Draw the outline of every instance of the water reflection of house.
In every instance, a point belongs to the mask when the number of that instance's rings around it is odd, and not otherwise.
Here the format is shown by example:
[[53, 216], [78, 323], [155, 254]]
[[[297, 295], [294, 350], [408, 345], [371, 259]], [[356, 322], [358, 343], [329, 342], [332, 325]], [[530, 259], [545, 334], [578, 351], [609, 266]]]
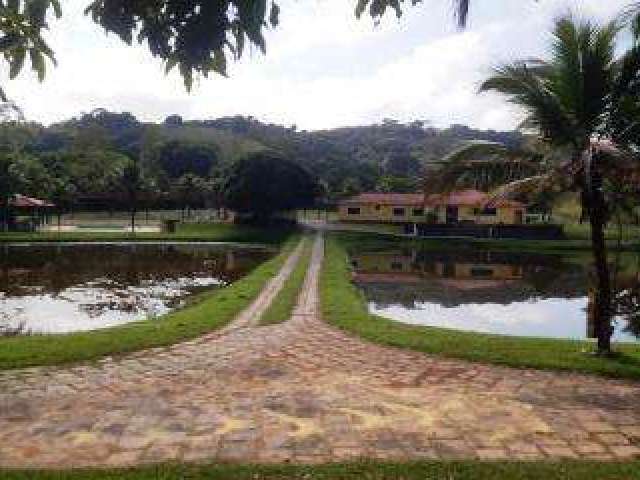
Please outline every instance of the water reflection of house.
[[430, 259], [420, 258], [416, 249], [408, 252], [363, 253], [352, 256], [352, 263], [358, 277], [385, 274], [394, 274], [400, 278], [405, 277], [412, 280], [428, 277], [438, 278], [473, 279], [511, 280], [522, 278], [523, 274], [523, 265], [496, 263], [492, 263], [490, 259], [483, 262], [451, 259], [447, 260], [441, 256], [435, 256]]
[[497, 253], [481, 251], [463, 252], [399, 251], [359, 253], [352, 255], [353, 281], [364, 290], [367, 297], [383, 305], [399, 304], [411, 306], [417, 302], [434, 302], [449, 306], [455, 306], [466, 303], [495, 303], [506, 304], [516, 301], [524, 301], [534, 297], [559, 297], [574, 298], [585, 294], [585, 279], [582, 269], [563, 264], [557, 257], [515, 255], [511, 253]]
[[523, 276], [523, 267], [520, 265], [513, 265], [482, 263], [468, 263], [446, 262], [435, 262], [435, 275], [445, 278], [466, 279], [474, 279], [483, 280], [487, 279], [498, 280], [508, 280], [521, 279]]
[[378, 252], [374, 253], [365, 253], [353, 256], [351, 260], [352, 265], [355, 270], [354, 278], [360, 282], [375, 282], [410, 283], [414, 283], [422, 281], [422, 275], [416, 263], [416, 255], [415, 251], [409, 253], [398, 251], [391, 251], [382, 253]]

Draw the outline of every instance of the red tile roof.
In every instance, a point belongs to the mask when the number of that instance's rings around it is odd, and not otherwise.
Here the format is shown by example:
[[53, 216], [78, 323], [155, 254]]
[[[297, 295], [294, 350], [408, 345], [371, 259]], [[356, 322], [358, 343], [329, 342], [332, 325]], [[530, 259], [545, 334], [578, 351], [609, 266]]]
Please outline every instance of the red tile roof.
[[11, 201], [11, 205], [18, 208], [33, 208], [54, 207], [55, 205], [49, 202], [35, 198], [30, 197], [19, 194], [16, 194]]
[[507, 208], [524, 208], [526, 205], [523, 203], [514, 200], [502, 199], [499, 199], [490, 201], [486, 204], [486, 207], [493, 208], [500, 208], [498, 207]]
[[433, 194], [428, 196], [425, 202], [426, 205], [431, 206], [445, 205], [456, 206], [487, 207], [494, 208], [498, 207], [507, 208], [521, 208], [525, 206], [523, 203], [512, 200], [503, 199], [491, 200], [489, 195], [484, 192], [476, 190], [463, 190], [461, 191], [456, 191], [445, 194]]
[[490, 196], [484, 192], [476, 190], [464, 190], [441, 194], [433, 194], [426, 196], [420, 193], [402, 194], [404, 193], [363, 193], [353, 197], [343, 200], [340, 204], [347, 205], [386, 205], [409, 206], [454, 206], [487, 207], [494, 208], [498, 207], [507, 208], [523, 208], [526, 204], [512, 200], [502, 199], [490, 200]]
[[424, 202], [424, 195], [420, 193], [407, 194], [397, 193], [364, 193], [342, 201], [341, 204], [354, 205], [368, 204], [387, 205], [423, 206]]
[[354, 281], [362, 283], [381, 283], [404, 284], [414, 284], [419, 283], [423, 280], [419, 275], [411, 273], [402, 274], [396, 273], [354, 273], [352, 276]]
[[480, 206], [485, 204], [488, 199], [488, 195], [483, 192], [475, 190], [465, 190], [461, 191], [456, 191], [444, 194], [435, 194], [429, 195], [426, 199], [425, 204], [432, 206], [444, 205], [459, 206]]

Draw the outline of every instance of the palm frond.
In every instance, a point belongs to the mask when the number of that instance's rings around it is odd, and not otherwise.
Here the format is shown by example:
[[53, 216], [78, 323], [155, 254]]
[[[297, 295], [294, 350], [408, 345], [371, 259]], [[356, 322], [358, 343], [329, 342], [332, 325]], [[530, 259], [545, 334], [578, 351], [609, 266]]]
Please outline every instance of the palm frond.
[[508, 200], [516, 198], [528, 197], [539, 194], [543, 192], [552, 192], [564, 189], [560, 185], [562, 182], [561, 178], [554, 172], [550, 172], [542, 174], [527, 177], [512, 181], [501, 186], [489, 194], [489, 204], [502, 200]]
[[471, 188], [484, 191], [488, 191], [500, 185], [538, 173], [544, 167], [543, 156], [535, 150], [511, 149], [500, 143], [483, 141], [470, 141], [443, 158], [441, 162], [433, 165], [428, 177], [427, 187], [430, 192], [440, 193], [462, 188]]
[[546, 138], [554, 143], [561, 144], [571, 143], [576, 135], [576, 125], [574, 120], [565, 110], [561, 101], [549, 87], [545, 78], [523, 61], [500, 66], [494, 69], [494, 74], [480, 86], [480, 92], [494, 91], [506, 95], [510, 102], [524, 108], [529, 114], [526, 121], [527, 125], [537, 129]]
[[610, 91], [614, 76], [615, 39], [619, 31], [619, 25], [615, 21], [600, 25], [587, 21], [578, 21], [569, 15], [557, 20], [553, 34], [554, 36], [551, 65], [551, 73], [548, 77], [548, 87], [562, 104], [568, 115], [572, 116], [585, 132], [583, 136], [588, 137], [602, 122], [602, 115], [607, 103], [607, 96]]
[[636, 42], [640, 41], [640, 2], [636, 1], [628, 6], [622, 13], [620, 16], [620, 19], [624, 25], [625, 24], [629, 26]]
[[445, 156], [440, 162], [447, 165], [451, 165], [455, 163], [468, 162], [481, 157], [495, 156], [498, 155], [505, 156], [508, 152], [507, 147], [502, 143], [477, 140], [466, 142], [466, 143]]
[[614, 80], [608, 109], [605, 121], [605, 128], [615, 142], [621, 145], [627, 145], [637, 141], [640, 137], [640, 43], [629, 48], [616, 63], [617, 74]]

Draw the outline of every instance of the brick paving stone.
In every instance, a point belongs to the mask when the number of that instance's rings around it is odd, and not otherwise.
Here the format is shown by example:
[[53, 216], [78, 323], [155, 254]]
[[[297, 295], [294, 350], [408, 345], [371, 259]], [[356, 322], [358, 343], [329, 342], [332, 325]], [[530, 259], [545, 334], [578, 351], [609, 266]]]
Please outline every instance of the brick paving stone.
[[596, 439], [605, 445], [629, 445], [629, 440], [625, 435], [618, 433], [608, 433], [604, 434], [597, 434]]
[[640, 440], [640, 426], [622, 426], [621, 428], [620, 426], [620, 431], [628, 437], [632, 439], [635, 439]]
[[578, 443], [573, 447], [578, 453], [582, 455], [587, 456], [594, 454], [600, 454], [607, 453], [607, 449], [604, 445], [596, 443]]
[[615, 445], [608, 447], [611, 451], [617, 458], [621, 459], [625, 459], [640, 458], [640, 448], [634, 446], [626, 445]]
[[324, 249], [320, 236], [314, 246], [313, 257], [293, 316], [283, 324], [258, 327], [258, 320], [294, 268], [300, 252], [298, 248], [253, 304], [226, 328], [168, 348], [156, 348], [122, 357], [108, 357], [92, 364], [58, 368], [32, 368], [0, 374], [0, 467], [100, 467], [175, 460], [320, 463], [358, 458], [402, 459], [411, 458], [460, 458], [501, 459], [577, 458], [599, 460], [630, 459], [640, 455], [640, 383], [577, 375], [475, 364], [370, 344], [325, 324], [319, 315], [318, 274]]
[[552, 446], [543, 446], [542, 449], [545, 454], [549, 457], [554, 458], [577, 458], [578, 456], [575, 451], [570, 448], [566, 447]]
[[586, 421], [582, 423], [583, 428], [589, 432], [605, 433], [608, 432], [615, 432], [618, 430], [614, 426], [608, 423], [604, 422]]
[[496, 460], [507, 459], [511, 457], [510, 453], [506, 449], [502, 448], [481, 448], [476, 450], [477, 457], [481, 460]]

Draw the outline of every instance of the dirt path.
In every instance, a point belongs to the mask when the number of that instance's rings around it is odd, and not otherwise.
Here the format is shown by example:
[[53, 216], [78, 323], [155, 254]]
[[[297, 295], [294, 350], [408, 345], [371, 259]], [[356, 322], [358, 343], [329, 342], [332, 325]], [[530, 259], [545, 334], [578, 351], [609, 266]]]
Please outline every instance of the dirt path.
[[117, 360], [105, 360], [96, 365], [49, 370], [37, 369], [0, 375], [0, 466], [111, 466], [170, 460], [229, 460], [259, 462], [329, 462], [357, 457], [390, 458], [490, 458], [532, 459], [558, 457], [601, 459], [628, 459], [640, 454], [640, 409], [640, 384], [585, 376], [494, 367], [438, 358], [369, 344], [328, 326], [320, 320], [317, 282], [323, 255], [323, 241], [320, 235], [315, 242], [311, 264], [296, 311], [288, 323], [256, 328], [251, 320], [242, 320], [226, 331], [164, 349], [151, 350]]

